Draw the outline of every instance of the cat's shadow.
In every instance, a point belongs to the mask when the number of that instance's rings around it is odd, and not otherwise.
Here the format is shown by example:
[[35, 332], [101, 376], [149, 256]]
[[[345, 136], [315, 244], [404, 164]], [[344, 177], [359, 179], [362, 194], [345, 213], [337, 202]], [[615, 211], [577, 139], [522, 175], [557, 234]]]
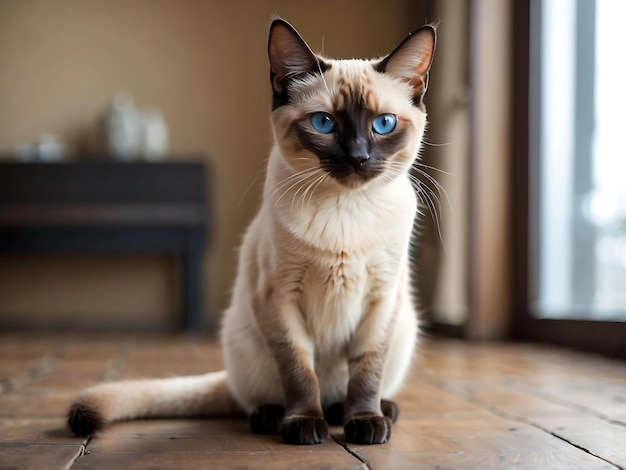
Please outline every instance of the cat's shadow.
[[[279, 434], [275, 435], [266, 435], [254, 434], [249, 427], [249, 423], [245, 420], [234, 419], [225, 427], [235, 435], [253, 437], [275, 444], [283, 444], [283, 439]], [[66, 427], [61, 426], [54, 428], [45, 430], [42, 434], [43, 438], [56, 441], [71, 441], [71, 443], [81, 444], [85, 441], [86, 437], [77, 436]], [[332, 426], [327, 441], [339, 443], [341, 445], [345, 444], [345, 438], [340, 426]], [[90, 437], [97, 438], [107, 434], [105, 430]], [[207, 434], [210, 434], [211, 419], [206, 420], [207, 428]], [[167, 439], [185, 439], [175, 435]], [[111, 425], [112, 429], [115, 424]]]

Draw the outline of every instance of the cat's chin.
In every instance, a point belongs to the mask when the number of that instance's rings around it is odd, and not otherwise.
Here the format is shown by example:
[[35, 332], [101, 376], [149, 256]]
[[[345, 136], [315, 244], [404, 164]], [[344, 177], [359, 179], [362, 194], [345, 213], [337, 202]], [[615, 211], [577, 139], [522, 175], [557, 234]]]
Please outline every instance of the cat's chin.
[[371, 176], [365, 177], [356, 173], [346, 175], [332, 175], [334, 180], [341, 188], [346, 189], [354, 190], [361, 189], [370, 184], [376, 178]]

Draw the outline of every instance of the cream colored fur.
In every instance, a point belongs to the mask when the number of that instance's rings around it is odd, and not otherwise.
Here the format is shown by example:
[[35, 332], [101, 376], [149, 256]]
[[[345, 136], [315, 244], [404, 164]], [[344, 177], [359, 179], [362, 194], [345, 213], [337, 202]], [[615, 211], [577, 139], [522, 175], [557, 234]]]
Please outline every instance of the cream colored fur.
[[[183, 416], [233, 413], [238, 406], [248, 413], [265, 404], [286, 404], [278, 368], [254, 310], [268, 307], [268, 298], [273, 298], [271, 320], [286, 330], [288, 341], [296, 346], [318, 377], [322, 406], [344, 401], [350, 373], [348, 358], [366, 352], [370, 344], [382, 344], [390, 331], [391, 337], [380, 390], [381, 398], [391, 398], [398, 391], [409, 368], [418, 336], [418, 320], [412, 297], [408, 249], [417, 208], [416, 196], [407, 174], [419, 151], [426, 120], [425, 113], [410, 101], [414, 91], [404, 78], [409, 73], [405, 69], [386, 74], [375, 72], [370, 61], [324, 59], [333, 66], [322, 77], [315, 75], [299, 81], [291, 92], [295, 105], [279, 107], [271, 114], [275, 143], [270, 155], [261, 207], [244, 236], [231, 303], [224, 316], [222, 339], [226, 370], [195, 377], [123, 382], [98, 385], [83, 392], [76, 402], [93, 407], [107, 421], [150, 416]], [[406, 146], [389, 158], [384, 173], [365, 184], [347, 187], [323, 171], [316, 155], [300, 147], [292, 130], [294, 122], [304, 122], [309, 112], [330, 111], [341, 105], [341, 90], [347, 83], [367, 93], [366, 105], [377, 113], [392, 113], [398, 116], [398, 127], [406, 132]], [[412, 67], [418, 60], [402, 60]]]

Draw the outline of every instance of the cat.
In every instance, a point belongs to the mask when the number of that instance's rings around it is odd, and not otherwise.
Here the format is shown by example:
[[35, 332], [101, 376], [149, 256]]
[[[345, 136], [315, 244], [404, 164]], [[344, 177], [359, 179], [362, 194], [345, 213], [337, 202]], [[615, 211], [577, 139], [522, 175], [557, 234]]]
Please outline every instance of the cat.
[[225, 313], [221, 338], [226, 370], [198, 376], [105, 383], [84, 390], [69, 409], [68, 426], [78, 435], [92, 434], [109, 422], [144, 417], [183, 417], [247, 413], [254, 433], [279, 434], [289, 444], [317, 444], [328, 438], [328, 425], [343, 425], [347, 442], [373, 444], [388, 442], [399, 409], [390, 399], [398, 391], [411, 364], [418, 337], [418, 319], [411, 292], [409, 246], [418, 205], [408, 172], [418, 155], [426, 123], [424, 101], [436, 39], [435, 27], [427, 25], [414, 32], [386, 57], [374, 60], [333, 60], [314, 54], [291, 24], [277, 17], [271, 22], [268, 46], [272, 92], [272, 125], [275, 144], [269, 158], [261, 208], [244, 235], [230, 308]]

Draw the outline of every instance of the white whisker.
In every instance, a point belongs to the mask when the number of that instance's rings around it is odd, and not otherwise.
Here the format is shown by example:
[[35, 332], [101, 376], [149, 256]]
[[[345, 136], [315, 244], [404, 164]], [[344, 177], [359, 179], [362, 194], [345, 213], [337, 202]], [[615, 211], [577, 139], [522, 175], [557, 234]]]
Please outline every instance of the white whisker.
[[[405, 174], [407, 175], [424, 207], [431, 213], [433, 222], [435, 227], [444, 252], [446, 251], [442, 234], [442, 211], [440, 199], [434, 191], [424, 182], [414, 175], [407, 171], [405, 165], [397, 162], [387, 162], [387, 167], [389, 171], [398, 174]], [[423, 176], [441, 192], [443, 189], [439, 183], [431, 176], [416, 168], [418, 174]], [[446, 193], [446, 198], [452, 211], [450, 202]]]
[[264, 168], [267, 164], [268, 158], [265, 159], [258, 163], [257, 164], [254, 169], [254, 177], [245, 190], [239, 200], [237, 205], [237, 209], [239, 209], [243, 201], [248, 193], [254, 185], [260, 175], [263, 174], [263, 171], [259, 171], [259, 166], [263, 165]]
[[418, 161], [420, 160], [415, 160], [413, 164], [427, 169], [432, 170], [448, 175], [453, 175], [453, 173], [437, 168], [433, 166], [427, 165], [422, 162]]
[[323, 83], [330, 98], [332, 95], [325, 79], [323, 71], [322, 71], [319, 59], [318, 60], [317, 56], [315, 57], [318, 70]]
[[291, 212], [293, 212], [294, 205], [296, 198], [300, 192], [301, 191], [305, 188], [305, 181], [307, 186], [311, 183], [307, 182], [307, 180], [308, 180], [314, 176], [315, 175], [308, 175], [302, 180], [300, 180], [300, 184], [298, 188], [296, 190], [292, 197], [291, 206]]
[[301, 177], [313, 171], [314, 170], [304, 170], [290, 175], [284, 179], [277, 183], [276, 187], [272, 195], [273, 196], [283, 187], [288, 184], [292, 181]]
[[423, 143], [429, 146], [435, 147], [439, 147], [446, 146], [450, 145], [450, 143], [433, 143], [426, 140], [422, 140], [422, 144]]
[[272, 199], [276, 194], [276, 193], [284, 188], [291, 183], [291, 185], [285, 190], [282, 193], [274, 202], [275, 207], [285, 195], [295, 187], [305, 181], [309, 178], [315, 175], [317, 171], [316, 169], [308, 169], [291, 175], [276, 185], [276, 187], [271, 195]]
[[443, 193], [451, 212], [453, 217], [456, 219], [456, 214], [454, 210], [453, 206], [446, 190], [434, 177], [423, 170], [414, 167], [413, 170], [425, 177], [429, 181], [434, 185], [440, 195]]
[[[441, 206], [435, 194], [421, 181], [415, 178], [414, 181], [418, 182], [417, 191], [418, 195], [431, 213], [436, 230], [444, 253], [447, 253], [442, 234], [441, 220], [438, 212], [441, 211]], [[438, 201], [436, 206], [433, 198]]]
[[305, 207], [306, 196], [310, 193], [309, 201], [306, 205], [307, 209], [311, 202], [311, 200], [314, 190], [322, 180], [326, 177], [326, 173], [321, 173], [315, 180], [309, 184], [307, 188], [303, 193], [301, 199], [301, 208], [304, 213]]

